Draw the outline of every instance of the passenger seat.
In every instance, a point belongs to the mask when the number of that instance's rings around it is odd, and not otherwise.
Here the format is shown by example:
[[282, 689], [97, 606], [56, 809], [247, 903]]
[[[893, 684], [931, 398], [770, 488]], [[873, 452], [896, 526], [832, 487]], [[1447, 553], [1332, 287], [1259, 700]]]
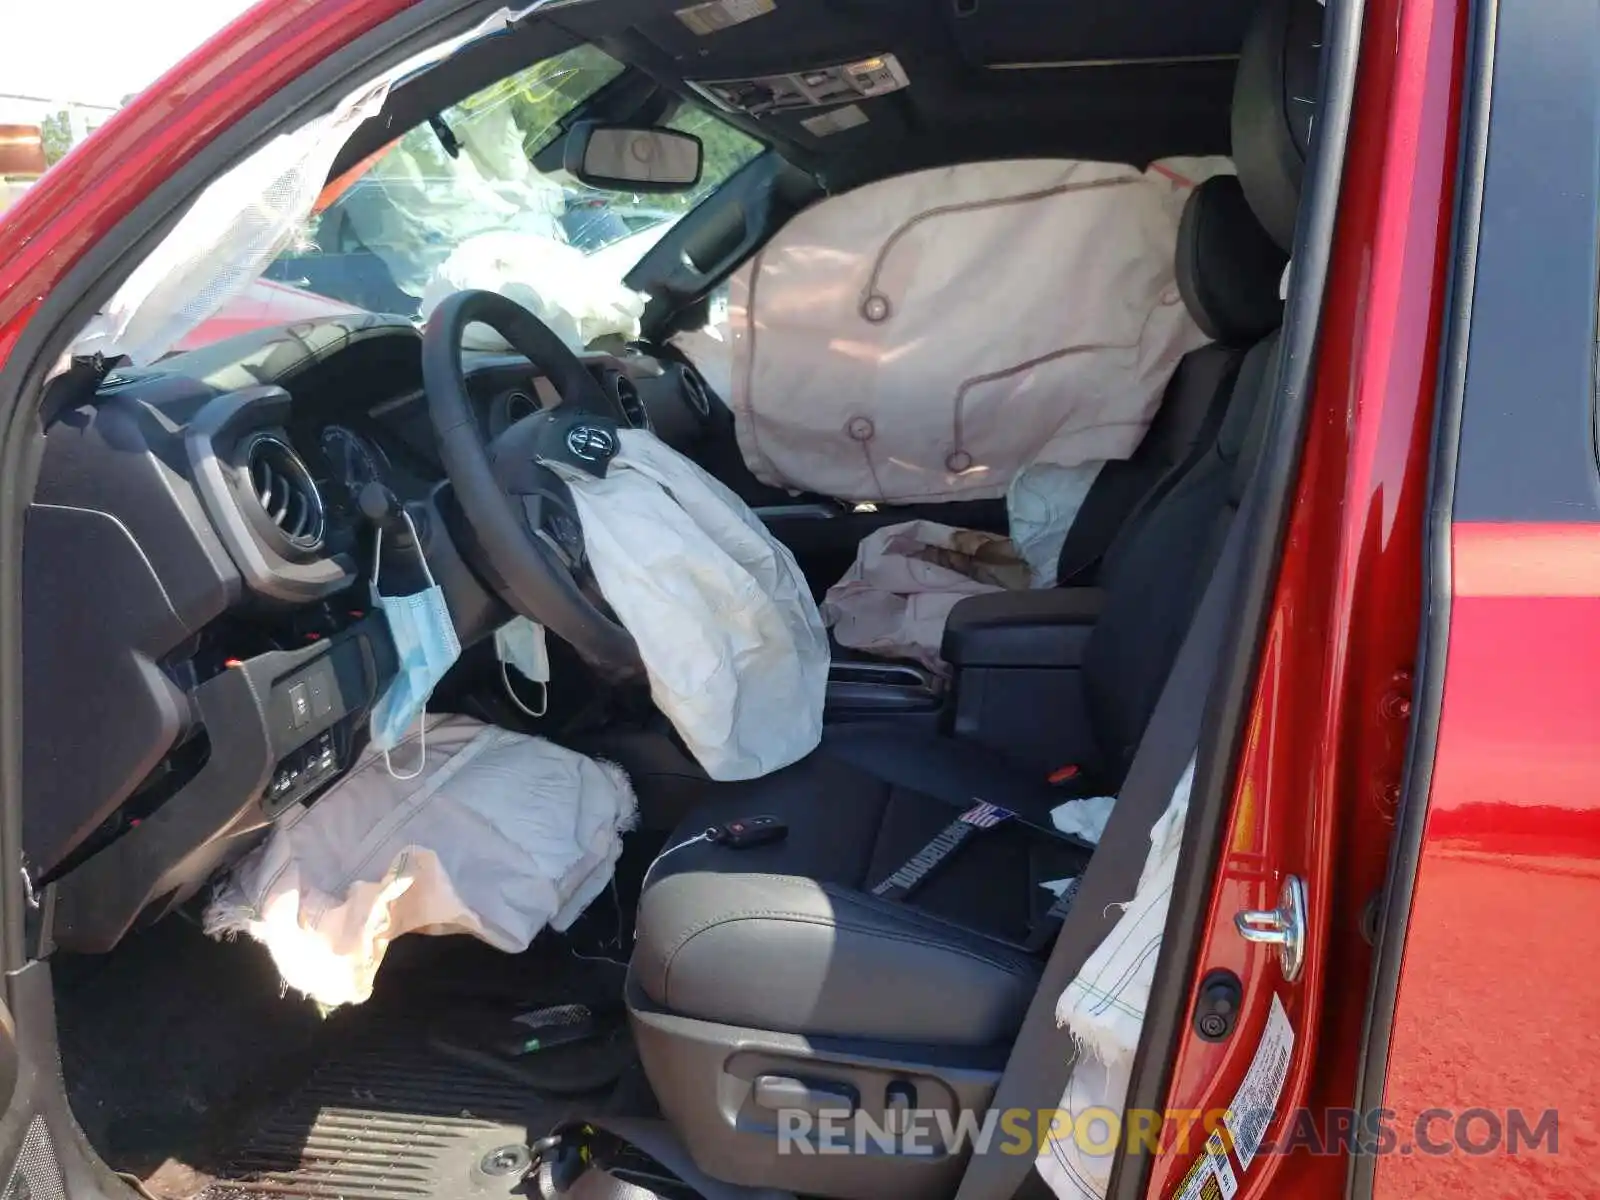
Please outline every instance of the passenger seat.
[[[1099, 572], [1117, 544], [1129, 541], [1158, 501], [1214, 447], [1245, 351], [1277, 327], [1283, 307], [1277, 291], [1287, 257], [1255, 220], [1237, 177], [1221, 174], [1204, 181], [1191, 193], [1181, 220], [1175, 256], [1175, 277], [1186, 308], [1213, 342], [1184, 356], [1167, 386], [1155, 419], [1130, 459], [1106, 463], [1093, 483], [1064, 541], [1057, 563], [1057, 587], [1099, 585]], [[1019, 604], [1027, 593], [1007, 592], [960, 602], [953, 613]], [[841, 646], [829, 631], [835, 662], [881, 662], [873, 654]], [[1041, 596], [1037, 603], [1048, 609], [1053, 601]]]
[[[1108, 466], [1087, 500], [1079, 519], [1098, 520], [1111, 506], [1094, 508], [1097, 495], [1141, 492], [1102, 553], [1074, 527], [1062, 552], [1063, 586], [1053, 591], [993, 594], [961, 600], [952, 610], [946, 624], [945, 657], [955, 665], [956, 733], [988, 745], [1041, 774], [1069, 763], [1078, 768], [1071, 794], [1114, 794], [1119, 788], [1206, 581], [1233, 510], [1239, 465], [1253, 462], [1244, 441], [1256, 417], [1260, 378], [1268, 353], [1260, 341], [1276, 328], [1283, 308], [1277, 294], [1286, 257], [1255, 219], [1236, 176], [1207, 179], [1190, 197], [1180, 229], [1176, 275], [1190, 310], [1217, 342], [1185, 356], [1174, 376], [1159, 424], [1151, 428], [1165, 448]], [[980, 638], [990, 650], [1001, 643], [1015, 670], [962, 669]], [[1051, 638], [1063, 638], [1078, 646], [1051, 666]], [[1091, 574], [1095, 591], [1075, 586]]]

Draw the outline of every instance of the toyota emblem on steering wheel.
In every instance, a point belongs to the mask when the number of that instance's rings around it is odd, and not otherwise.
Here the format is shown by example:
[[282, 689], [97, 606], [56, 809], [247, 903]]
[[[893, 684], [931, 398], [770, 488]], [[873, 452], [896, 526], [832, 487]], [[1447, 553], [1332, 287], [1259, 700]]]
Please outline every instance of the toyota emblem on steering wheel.
[[578, 425], [569, 430], [566, 436], [567, 447], [576, 457], [589, 462], [601, 462], [616, 454], [617, 440], [611, 432], [601, 427], [589, 425]]

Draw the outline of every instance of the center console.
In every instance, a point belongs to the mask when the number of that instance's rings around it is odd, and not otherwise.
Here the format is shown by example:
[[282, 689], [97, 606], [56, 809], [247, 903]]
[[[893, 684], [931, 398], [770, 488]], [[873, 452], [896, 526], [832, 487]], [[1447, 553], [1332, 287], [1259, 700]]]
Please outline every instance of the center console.
[[953, 670], [951, 733], [959, 739], [977, 742], [1043, 775], [1066, 764], [1092, 761], [1094, 747], [1073, 744], [1073, 739], [1086, 737], [1089, 730], [1082, 667], [1092, 631], [1104, 605], [1104, 592], [1094, 588], [1054, 588], [1031, 591], [1004, 592], [964, 599], [953, 608], [946, 625], [941, 653]]
[[944, 681], [927, 669], [913, 663], [837, 658], [830, 665], [825, 707], [825, 720], [834, 723], [865, 720], [904, 719], [933, 726], [942, 712], [946, 692]]

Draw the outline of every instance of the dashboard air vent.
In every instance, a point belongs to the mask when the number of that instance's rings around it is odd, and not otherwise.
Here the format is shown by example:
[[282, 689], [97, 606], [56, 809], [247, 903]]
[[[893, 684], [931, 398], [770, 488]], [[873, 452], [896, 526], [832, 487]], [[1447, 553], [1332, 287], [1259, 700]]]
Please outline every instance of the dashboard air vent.
[[247, 473], [251, 488], [268, 520], [298, 549], [314, 549], [321, 544], [324, 532], [325, 516], [322, 498], [305, 464], [288, 444], [274, 437], [260, 436], [250, 444], [247, 459]]
[[688, 366], [684, 366], [681, 371], [683, 395], [692, 409], [702, 418], [710, 418], [711, 408], [707, 386], [696, 370]]
[[612, 389], [614, 397], [624, 419], [628, 425], [636, 429], [650, 429], [648, 413], [637, 387], [631, 379], [624, 375], [618, 374], [612, 379]]
[[505, 421], [507, 426], [526, 417], [534, 415], [540, 411], [540, 405], [534, 398], [525, 392], [519, 390], [510, 392], [504, 399]]

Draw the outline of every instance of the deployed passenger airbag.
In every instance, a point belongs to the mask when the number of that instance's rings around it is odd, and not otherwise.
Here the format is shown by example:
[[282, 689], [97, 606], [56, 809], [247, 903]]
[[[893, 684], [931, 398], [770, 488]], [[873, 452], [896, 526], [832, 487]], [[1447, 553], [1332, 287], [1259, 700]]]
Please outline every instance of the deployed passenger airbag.
[[[1181, 212], [1194, 183], [1230, 166], [1225, 158], [1158, 162], [1145, 171], [1118, 164], [1057, 160], [976, 163], [900, 176], [821, 201], [795, 218], [730, 282], [731, 402], [744, 461], [765, 484], [857, 501], [908, 503], [1001, 497], [1020, 469], [1033, 463], [1067, 466], [1126, 458], [1140, 442], [1179, 358], [1208, 341], [1180, 300], [1173, 260]], [[693, 347], [704, 358], [718, 344], [707, 339]]]

